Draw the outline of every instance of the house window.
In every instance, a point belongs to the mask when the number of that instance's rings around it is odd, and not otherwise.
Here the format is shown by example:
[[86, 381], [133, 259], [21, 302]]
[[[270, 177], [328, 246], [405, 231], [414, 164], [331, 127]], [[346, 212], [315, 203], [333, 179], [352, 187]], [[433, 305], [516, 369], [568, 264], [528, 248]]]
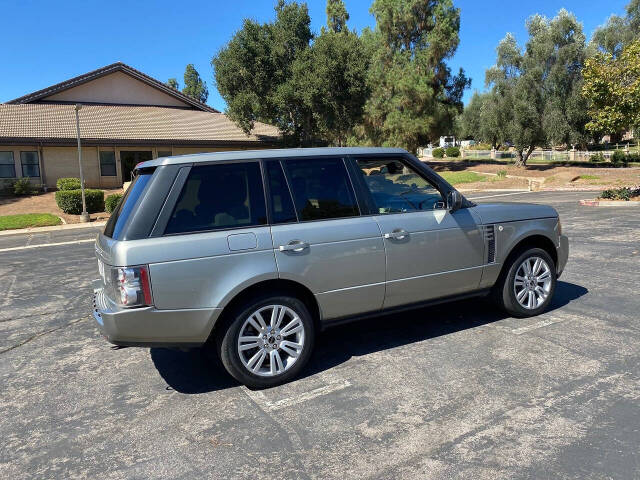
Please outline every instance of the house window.
[[13, 152], [9, 151], [0, 151], [0, 178], [13, 178], [16, 176], [15, 171], [15, 165], [14, 161]]
[[115, 152], [111, 151], [100, 151], [100, 164], [101, 176], [116, 176], [116, 165]]
[[158, 150], [158, 158], [167, 157], [173, 156], [172, 155], [172, 151], [168, 150], [169, 151], [164, 151]]
[[20, 152], [21, 159], [22, 175], [24, 177], [40, 177], [39, 163], [37, 151], [26, 151]]

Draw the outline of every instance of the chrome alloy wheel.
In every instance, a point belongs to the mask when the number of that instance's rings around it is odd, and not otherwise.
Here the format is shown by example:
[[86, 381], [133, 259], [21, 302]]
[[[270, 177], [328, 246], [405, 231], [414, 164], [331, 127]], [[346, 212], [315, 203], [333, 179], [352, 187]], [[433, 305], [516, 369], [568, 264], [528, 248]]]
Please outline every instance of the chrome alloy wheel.
[[516, 271], [514, 279], [514, 291], [516, 299], [520, 305], [526, 309], [531, 310], [538, 308], [545, 302], [549, 295], [552, 284], [552, 275], [550, 267], [545, 260], [539, 257], [533, 256], [523, 261]]
[[237, 343], [239, 356], [242, 363], [247, 370], [256, 375], [268, 377], [279, 375], [291, 368], [301, 354], [304, 347], [305, 337], [304, 325], [298, 314], [289, 307], [281, 305], [268, 305], [260, 308], [247, 317], [241, 328]]

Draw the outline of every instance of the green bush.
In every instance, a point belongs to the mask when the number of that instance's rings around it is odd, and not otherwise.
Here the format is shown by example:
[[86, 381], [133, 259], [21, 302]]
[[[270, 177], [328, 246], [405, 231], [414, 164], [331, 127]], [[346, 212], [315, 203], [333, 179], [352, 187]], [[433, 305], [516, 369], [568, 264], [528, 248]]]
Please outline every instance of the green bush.
[[507, 175], [507, 171], [505, 170], [499, 170], [497, 173], [497, 177], [500, 178], [506, 178]]
[[[60, 190], [55, 193], [56, 202], [59, 208], [65, 213], [78, 215], [82, 213], [82, 196], [80, 188], [77, 190]], [[102, 212], [105, 208], [104, 192], [101, 190], [89, 189], [85, 189], [85, 196], [87, 211], [89, 213]]]
[[460, 155], [460, 151], [459, 147], [457, 147], [451, 146], [453, 147], [447, 147], [445, 151], [446, 155], [446, 156], [452, 158], [461, 156]]
[[590, 161], [593, 162], [604, 162], [605, 160], [605, 159], [604, 155], [600, 152], [596, 152], [596, 153], [590, 156]]
[[442, 148], [435, 148], [434, 150], [433, 148], [432, 154], [434, 158], [443, 158], [445, 153], [445, 150]]
[[620, 200], [629, 201], [633, 197], [640, 196], [640, 187], [635, 188], [625, 187], [620, 188], [604, 190], [600, 196], [601, 199]]
[[56, 183], [57, 190], [77, 190], [81, 188], [80, 178], [70, 177], [65, 178], [59, 178]]
[[123, 194], [111, 194], [106, 197], [105, 202], [105, 211], [108, 213], [112, 213], [115, 209], [123, 196]]
[[34, 187], [31, 183], [28, 178], [21, 178], [16, 180], [13, 184], [13, 193], [16, 195], [29, 195], [34, 192]]
[[627, 156], [626, 155], [623, 151], [619, 150], [615, 150], [611, 157], [611, 161], [614, 165], [619, 166], [625, 166], [628, 162]]

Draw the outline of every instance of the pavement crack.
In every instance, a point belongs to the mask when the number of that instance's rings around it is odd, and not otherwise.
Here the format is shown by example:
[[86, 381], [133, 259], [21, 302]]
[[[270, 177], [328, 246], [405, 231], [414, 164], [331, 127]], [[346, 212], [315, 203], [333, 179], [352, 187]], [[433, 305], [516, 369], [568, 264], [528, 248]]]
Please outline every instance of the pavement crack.
[[35, 339], [73, 325], [85, 319], [85, 316], [77, 319], [72, 320], [65, 324], [45, 331], [34, 334], [28, 337], [24, 340], [10, 347], [3, 350], [0, 350], [0, 354], [3, 354], [7, 352], [11, 351], [28, 343]]

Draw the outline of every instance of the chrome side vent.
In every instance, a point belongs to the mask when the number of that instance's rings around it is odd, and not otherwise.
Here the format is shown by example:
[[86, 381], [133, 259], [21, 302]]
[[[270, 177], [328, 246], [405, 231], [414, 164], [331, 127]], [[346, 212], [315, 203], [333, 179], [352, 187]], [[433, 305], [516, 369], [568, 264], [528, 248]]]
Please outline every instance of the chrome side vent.
[[490, 264], [495, 262], [496, 250], [495, 227], [494, 225], [485, 226], [485, 240], [487, 248], [486, 263]]

